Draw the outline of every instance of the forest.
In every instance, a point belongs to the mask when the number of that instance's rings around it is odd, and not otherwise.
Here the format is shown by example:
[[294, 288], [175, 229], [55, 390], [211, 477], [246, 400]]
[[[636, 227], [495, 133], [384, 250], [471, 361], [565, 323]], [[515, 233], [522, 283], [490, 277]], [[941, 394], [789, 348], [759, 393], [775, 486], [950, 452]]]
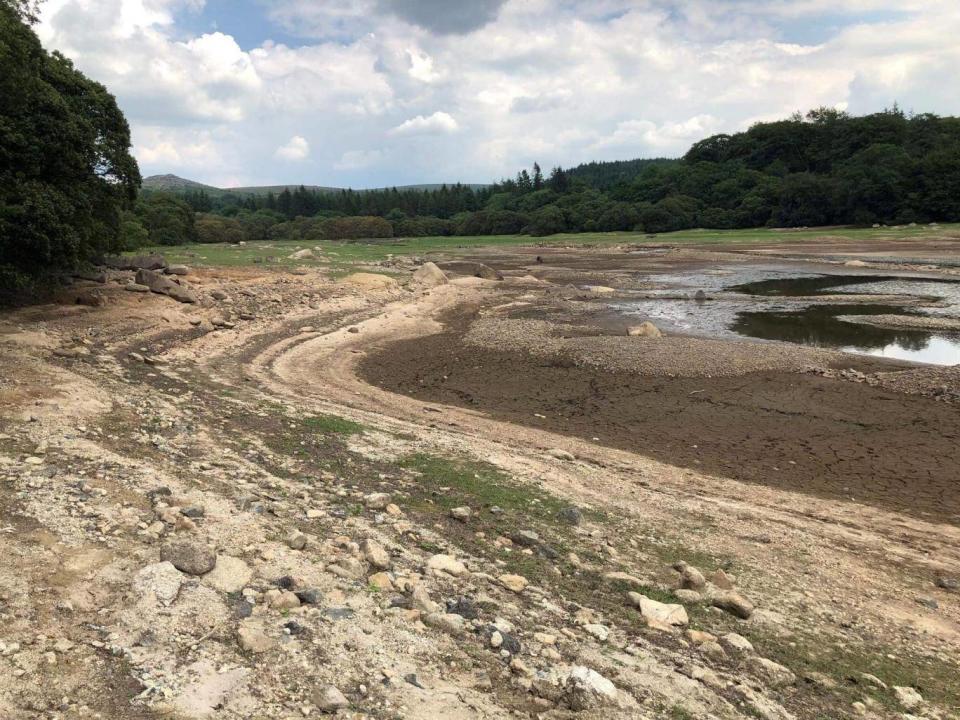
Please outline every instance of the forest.
[[152, 243], [227, 242], [242, 239], [336, 239], [370, 237], [519, 234], [543, 236], [559, 233], [630, 231], [658, 233], [698, 227], [718, 229], [890, 224], [960, 221], [960, 118], [906, 113], [896, 107], [872, 115], [854, 116], [824, 107], [780, 121], [757, 124], [742, 133], [716, 135], [695, 143], [682, 158], [594, 162], [567, 169], [557, 167], [545, 174], [538, 165], [486, 187], [453, 185], [434, 190], [309, 191], [302, 187], [264, 195], [209, 194], [194, 190], [175, 195], [145, 192], [131, 220], [131, 244], [146, 232]]

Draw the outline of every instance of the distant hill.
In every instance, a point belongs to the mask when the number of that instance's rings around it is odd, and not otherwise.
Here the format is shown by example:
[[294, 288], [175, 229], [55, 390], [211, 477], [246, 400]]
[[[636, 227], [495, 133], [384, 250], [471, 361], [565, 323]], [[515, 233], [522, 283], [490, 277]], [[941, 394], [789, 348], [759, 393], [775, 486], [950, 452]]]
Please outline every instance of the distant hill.
[[[285, 189], [296, 190], [300, 185], [283, 185], [219, 188], [169, 174], [151, 176], [144, 179], [142, 185], [143, 189], [147, 190], [171, 192], [184, 192], [190, 190], [196, 191], [203, 190], [210, 195], [230, 194], [264, 196], [270, 193], [279, 194]], [[436, 190], [441, 188], [444, 184], [424, 184], [396, 186], [396, 190]], [[311, 185], [305, 185], [305, 190], [321, 193], [339, 193], [347, 188]], [[487, 184], [466, 184], [469, 188], [476, 189], [487, 187]], [[390, 189], [395, 186], [388, 187], [354, 190], [361, 192], [368, 190], [377, 190]], [[447, 183], [448, 187], [457, 183]]]

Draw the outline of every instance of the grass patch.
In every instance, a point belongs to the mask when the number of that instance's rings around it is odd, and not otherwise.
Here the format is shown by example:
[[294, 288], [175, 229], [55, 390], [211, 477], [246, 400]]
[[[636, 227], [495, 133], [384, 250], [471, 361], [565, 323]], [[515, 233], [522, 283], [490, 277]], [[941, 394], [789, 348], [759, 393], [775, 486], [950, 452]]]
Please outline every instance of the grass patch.
[[362, 424], [336, 416], [330, 415], [320, 415], [304, 418], [302, 422], [303, 427], [310, 431], [329, 434], [348, 435], [354, 435], [363, 433], [365, 428]]

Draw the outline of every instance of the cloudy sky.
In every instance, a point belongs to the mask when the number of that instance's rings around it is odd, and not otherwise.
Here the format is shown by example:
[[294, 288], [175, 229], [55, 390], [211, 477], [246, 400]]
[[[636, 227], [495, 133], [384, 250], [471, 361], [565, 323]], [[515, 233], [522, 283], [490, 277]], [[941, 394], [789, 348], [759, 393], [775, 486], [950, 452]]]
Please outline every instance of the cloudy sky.
[[953, 0], [266, 0], [46, 0], [38, 33], [48, 48], [61, 50], [116, 95], [133, 128], [134, 151], [144, 175], [170, 172], [219, 186], [292, 183], [361, 187], [442, 181], [488, 182], [537, 161], [545, 167], [591, 160], [680, 155], [696, 139], [825, 104], [861, 114], [897, 103], [909, 111], [960, 114], [960, 88], [954, 68], [960, 67], [960, 3]]

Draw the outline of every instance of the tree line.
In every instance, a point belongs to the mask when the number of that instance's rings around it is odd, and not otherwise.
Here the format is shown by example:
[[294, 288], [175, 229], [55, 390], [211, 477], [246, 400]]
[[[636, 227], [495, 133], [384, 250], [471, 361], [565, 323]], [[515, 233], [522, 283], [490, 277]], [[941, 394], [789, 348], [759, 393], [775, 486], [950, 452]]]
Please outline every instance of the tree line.
[[[376, 231], [372, 237], [439, 235], [549, 234], [617, 231], [666, 232], [699, 227], [720, 229], [960, 221], [960, 119], [907, 113], [895, 106], [882, 112], [858, 117], [824, 107], [782, 121], [757, 124], [742, 133], [716, 135], [697, 142], [682, 158], [587, 163], [567, 170], [558, 167], [545, 174], [538, 165], [486, 187], [455, 185], [430, 190], [312, 191], [301, 187], [275, 194], [238, 196], [227, 194], [214, 197], [201, 190], [182, 193], [175, 199], [197, 215], [195, 240], [211, 242], [247, 239], [325, 239]], [[366, 218], [353, 224], [329, 222], [344, 217]], [[150, 196], [145, 203], [171, 201]]]

